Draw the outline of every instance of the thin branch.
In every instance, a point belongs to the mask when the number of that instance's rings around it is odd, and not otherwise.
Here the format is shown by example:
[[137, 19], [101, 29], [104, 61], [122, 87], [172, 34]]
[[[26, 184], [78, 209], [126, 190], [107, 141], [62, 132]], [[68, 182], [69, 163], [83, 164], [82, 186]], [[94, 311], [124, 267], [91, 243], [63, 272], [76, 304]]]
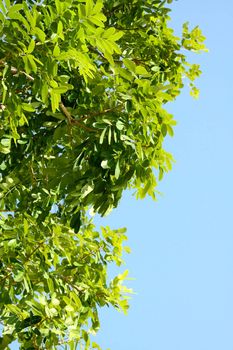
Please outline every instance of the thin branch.
[[26, 78], [32, 81], [34, 81], [34, 77], [33, 77], [25, 72], [23, 71], [18, 71], [17, 68], [16, 68], [12, 66], [11, 68], [11, 72], [14, 76], [15, 75], [18, 73], [23, 74], [27, 77]]
[[80, 123], [80, 121], [73, 118], [69, 111], [67, 109], [61, 101], [59, 105], [61, 111], [65, 116], [67, 118], [68, 124], [74, 126], [72, 125], [77, 125], [86, 130], [90, 132], [96, 132], [96, 130], [92, 128], [90, 128], [84, 124]]
[[137, 31], [142, 29], [144, 29], [139, 27], [127, 28], [119, 27], [115, 27], [115, 29], [123, 31]]
[[79, 121], [82, 121], [86, 119], [98, 116], [107, 114], [108, 113], [113, 112], [113, 111], [118, 109], [118, 108], [122, 107], [122, 103], [121, 105], [119, 105], [115, 107], [106, 109], [102, 111], [94, 112], [90, 112], [89, 115], [86, 115], [79, 119]]
[[19, 73], [24, 74], [26, 77], [27, 78], [32, 81], [34, 81], [34, 78], [25, 72], [23, 71], [19, 71]]
[[[13, 76], [14, 75], [15, 75], [19, 73], [20, 74], [22, 74], [26, 76], [26, 78], [32, 81], [34, 81], [34, 77], [33, 77], [25, 72], [21, 70], [19, 72], [18, 69], [16, 67], [12, 66], [11, 66], [10, 70]], [[0, 60], [0, 66], [4, 66], [7, 65], [7, 62], [3, 61], [5, 60]]]
[[[44, 244], [44, 241], [41, 242], [41, 243], [36, 246], [30, 254], [26, 257], [26, 261], [24, 261], [24, 264], [27, 264], [31, 257], [36, 251], [37, 250]], [[12, 269], [9, 273], [0, 280], [0, 284], [1, 284], [7, 279], [11, 276], [12, 272]]]
[[107, 61], [106, 57], [97, 49], [93, 48], [95, 47], [90, 46], [88, 47], [89, 51], [90, 51], [99, 55], [102, 59]]
[[33, 254], [43, 245], [44, 245], [45, 242], [43, 241], [39, 243], [33, 250], [26, 258], [26, 261], [24, 261], [24, 264], [28, 263], [28, 262]]
[[61, 111], [67, 119], [68, 123], [71, 124], [72, 119], [73, 119], [71, 115], [67, 109], [61, 101], [59, 105]]
[[7, 278], [11, 276], [12, 271], [9, 273], [0, 280], [1, 285]]
[[12, 212], [17, 212], [14, 210], [0, 210], [0, 212], [7, 212], [11, 213]]
[[81, 124], [78, 120], [72, 119], [71, 125], [77, 125], [86, 130], [90, 132], [98, 132], [94, 129], [89, 127], [84, 124]]
[[121, 4], [118, 5], [114, 7], [109, 11], [105, 11], [104, 15], [105, 14], [107, 14], [107, 17], [112, 17], [113, 14], [117, 11], [122, 9], [124, 13], [124, 11], [125, 5], [121, 3]]

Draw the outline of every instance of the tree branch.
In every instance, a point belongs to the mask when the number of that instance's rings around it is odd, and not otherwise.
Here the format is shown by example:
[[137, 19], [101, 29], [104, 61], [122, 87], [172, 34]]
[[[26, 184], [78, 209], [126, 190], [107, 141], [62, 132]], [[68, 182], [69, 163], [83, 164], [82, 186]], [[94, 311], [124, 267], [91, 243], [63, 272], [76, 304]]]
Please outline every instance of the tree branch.
[[12, 273], [12, 270], [11, 272], [4, 276], [0, 281], [1, 285], [7, 278], [8, 280], [8, 277], [10, 277]]
[[33, 250], [26, 258], [26, 261], [24, 261], [24, 264], [27, 264], [33, 254], [43, 245], [44, 245], [45, 242], [43, 241], [39, 243]]
[[9, 213], [13, 213], [17, 211], [14, 210], [0, 210], [0, 213], [4, 212]]
[[[23, 74], [27, 77], [26, 78], [32, 81], [34, 81], [34, 77], [33, 77], [25, 72], [21, 70], [19, 72], [18, 69], [16, 67], [12, 66], [11, 66], [10, 70], [13, 76], [14, 75], [15, 75], [19, 73], [19, 74]], [[7, 62], [3, 61], [5, 60], [0, 60], [0, 66], [4, 66], [7, 65]]]
[[12, 66], [10, 69], [11, 69], [11, 73], [14, 75], [18, 74], [16, 73], [23, 74], [26, 76], [27, 80], [28, 79], [32, 81], [34, 81], [34, 77], [33, 77], [25, 72], [20, 70], [21, 71], [16, 70], [18, 69]]
[[67, 109], [61, 101], [59, 104], [60, 110], [64, 115], [67, 119], [68, 123], [71, 124], [72, 119], [73, 119], [71, 115]]
[[72, 125], [77, 125], [86, 130], [90, 132], [96, 132], [96, 130], [92, 128], [90, 128], [84, 124], [80, 123], [80, 121], [73, 118], [69, 111], [67, 109], [61, 101], [59, 105], [61, 111], [67, 119], [69, 125], [74, 126]]
[[137, 31], [142, 29], [143, 28], [137, 27], [127, 28], [119, 27], [115, 26], [115, 29], [122, 31]]
[[121, 104], [115, 107], [106, 109], [102, 111], [94, 112], [90, 112], [89, 115], [86, 115], [80, 118], [79, 121], [82, 121], [86, 119], [102, 115], [104, 115], [118, 109], [118, 108], [122, 107], [123, 104]]

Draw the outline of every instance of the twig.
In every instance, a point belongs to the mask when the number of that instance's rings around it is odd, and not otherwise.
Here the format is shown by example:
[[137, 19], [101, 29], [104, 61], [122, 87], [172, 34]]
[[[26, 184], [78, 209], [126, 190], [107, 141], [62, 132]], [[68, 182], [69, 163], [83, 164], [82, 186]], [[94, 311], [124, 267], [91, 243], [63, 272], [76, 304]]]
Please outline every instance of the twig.
[[93, 52], [99, 55], [103, 60], [107, 60], [105, 56], [97, 49], [94, 48], [90, 46], [88, 47], [89, 51]]
[[114, 13], [115, 12], [118, 10], [120, 10], [122, 7], [124, 12], [124, 4], [120, 3], [122, 4], [120, 4], [114, 7], [109, 11], [107, 11], [105, 12], [109, 15], [106, 17], [111, 17]]
[[12, 212], [15, 212], [15, 210], [0, 210], [0, 212], [10, 212], [8, 213]]
[[65, 116], [67, 119], [69, 124], [71, 124], [72, 119], [73, 119], [71, 115], [67, 109], [61, 101], [59, 105], [61, 111]]
[[7, 278], [11, 276], [12, 271], [9, 273], [0, 280], [1, 285]]
[[84, 124], [80, 123], [80, 121], [73, 118], [72, 116], [62, 102], [60, 102], [59, 106], [61, 111], [65, 116], [67, 118], [68, 124], [74, 126], [72, 125], [77, 125], [86, 130], [90, 132], [96, 132], [96, 130], [92, 128], [90, 128]]
[[[29, 80], [34, 81], [34, 77], [33, 77], [25, 72], [20, 70], [19, 72], [18, 69], [16, 67], [12, 66], [11, 66], [10, 70], [13, 76], [14, 75], [15, 75], [19, 73], [22, 74], [24, 74]], [[8, 63], [3, 60], [0, 60], [0, 66], [6, 66], [7, 64]]]
[[34, 81], [34, 78], [25, 72], [23, 71], [19, 71], [19, 73], [24, 74], [29, 80]]
[[29, 80], [34, 81], [34, 77], [33, 77], [25, 72], [24, 71], [20, 71], [18, 72], [17, 68], [16, 68], [12, 66], [11, 69], [11, 73], [14, 75], [18, 74], [16, 73], [24, 74]]
[[43, 245], [44, 245], [45, 242], [43, 241], [39, 243], [33, 250], [26, 258], [26, 261], [24, 261], [24, 264], [27, 264], [33, 254]]
[[139, 27], [127, 28], [119, 27], [115, 27], [115, 29], [123, 31], [137, 31], [142, 29], [144, 29]]
[[117, 109], [120, 107], [122, 107], [122, 105], [118, 105], [118, 106], [111, 108], [106, 109], [102, 111], [94, 112], [95, 113], [91, 112], [90, 111], [89, 115], [86, 115], [79, 119], [79, 121], [83, 121], [83, 120], [97, 116], [104, 115]]

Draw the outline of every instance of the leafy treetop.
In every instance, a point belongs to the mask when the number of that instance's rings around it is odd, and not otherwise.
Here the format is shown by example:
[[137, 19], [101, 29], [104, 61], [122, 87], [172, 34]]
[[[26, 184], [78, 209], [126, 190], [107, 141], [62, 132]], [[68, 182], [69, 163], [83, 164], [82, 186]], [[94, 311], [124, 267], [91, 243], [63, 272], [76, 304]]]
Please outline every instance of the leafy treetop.
[[123, 250], [130, 251], [121, 245], [126, 238], [123, 229], [113, 230], [107, 227], [98, 232], [86, 212], [88, 208], [103, 216], [117, 206], [125, 188], [135, 189], [138, 199], [149, 195], [155, 199], [156, 184], [171, 167], [172, 156], [163, 149], [163, 141], [167, 134], [172, 136], [175, 122], [164, 106], [178, 96], [184, 85], [184, 78], [190, 79], [191, 93], [197, 96], [197, 90], [192, 81], [201, 74], [199, 65], [188, 63], [183, 49], [195, 51], [205, 50], [203, 35], [198, 27], [190, 31], [187, 23], [183, 27], [183, 35], [180, 40], [167, 25], [169, 10], [165, 5], [172, 0], [44, 0], [40, 2], [3, 0], [0, 4], [0, 73], [1, 77], [0, 98], [0, 219], [0, 298], [1, 320], [4, 328], [0, 343], [0, 348], [7, 348], [13, 340], [18, 339], [21, 349], [54, 349], [61, 345], [74, 349], [84, 344], [85, 349], [100, 349], [96, 343], [91, 343], [90, 335], [99, 329], [98, 308], [109, 304], [124, 311], [128, 308], [127, 297], [128, 289], [121, 284], [128, 272], [117, 276], [109, 284], [107, 276], [107, 264], [113, 262], [121, 266]]

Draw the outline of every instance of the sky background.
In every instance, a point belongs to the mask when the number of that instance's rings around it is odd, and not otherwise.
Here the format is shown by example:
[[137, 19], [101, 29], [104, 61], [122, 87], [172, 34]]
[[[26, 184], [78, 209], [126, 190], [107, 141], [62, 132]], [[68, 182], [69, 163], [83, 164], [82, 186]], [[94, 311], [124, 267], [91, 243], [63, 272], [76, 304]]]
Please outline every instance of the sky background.
[[233, 350], [233, 237], [232, 233], [233, 209], [232, 203], [233, 193], [232, 183], [233, 179], [233, 121], [232, 117], [233, 85], [232, 67], [233, 63], [233, 24], [233, 0], [227, 0], [223, 2], [209, 0], [179, 0], [172, 3], [171, 25], [179, 35], [183, 22], [189, 21], [192, 26], [199, 25], [207, 39], [206, 43], [210, 51], [199, 55], [193, 55], [193, 61], [201, 64], [203, 73], [197, 84], [201, 91], [199, 100], [193, 100], [189, 95], [188, 88], [169, 108], [178, 122], [174, 137], [166, 142], [166, 148], [173, 153], [176, 163], [173, 169], [160, 184], [158, 189], [164, 194], [155, 202], [149, 199], [138, 201], [127, 192], [119, 206], [102, 224], [108, 224], [113, 228], [126, 226], [132, 253], [125, 258], [127, 268], [134, 279], [127, 284], [135, 290], [128, 316], [108, 309], [100, 312], [102, 323], [101, 330], [96, 339], [103, 349], [124, 350]]

